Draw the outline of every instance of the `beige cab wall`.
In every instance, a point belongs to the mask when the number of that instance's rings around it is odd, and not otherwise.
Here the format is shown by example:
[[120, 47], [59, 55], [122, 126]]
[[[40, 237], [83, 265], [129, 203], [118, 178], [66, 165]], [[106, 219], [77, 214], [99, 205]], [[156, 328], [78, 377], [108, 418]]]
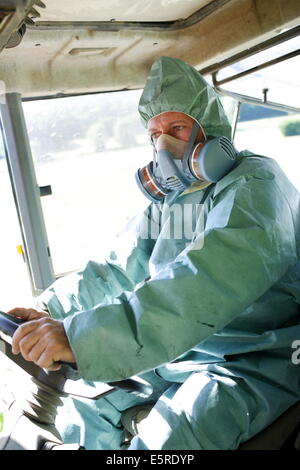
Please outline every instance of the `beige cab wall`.
[[300, 24], [300, 0], [232, 0], [218, 10], [194, 25], [178, 31], [159, 32], [155, 31], [129, 31], [107, 32], [91, 30], [50, 30], [28, 29], [23, 41], [17, 48], [4, 50], [0, 56], [0, 78], [5, 84], [7, 91], [18, 91], [25, 97], [126, 89], [143, 87], [149, 68], [155, 59], [162, 55], [167, 55], [183, 59], [201, 69], [271, 37], [285, 29]]

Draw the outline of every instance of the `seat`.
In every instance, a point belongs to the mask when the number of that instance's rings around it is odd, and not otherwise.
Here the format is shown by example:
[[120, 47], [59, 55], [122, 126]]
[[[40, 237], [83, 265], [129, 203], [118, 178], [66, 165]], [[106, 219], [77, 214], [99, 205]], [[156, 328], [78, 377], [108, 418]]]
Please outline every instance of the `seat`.
[[300, 450], [300, 402], [298, 402], [291, 407], [269, 426], [251, 439], [240, 445], [238, 450]]

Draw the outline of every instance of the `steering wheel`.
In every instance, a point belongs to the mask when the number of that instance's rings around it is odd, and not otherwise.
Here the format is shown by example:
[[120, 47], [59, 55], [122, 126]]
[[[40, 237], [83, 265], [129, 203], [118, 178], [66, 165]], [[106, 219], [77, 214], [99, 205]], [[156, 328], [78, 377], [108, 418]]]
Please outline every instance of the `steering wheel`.
[[135, 395], [145, 398], [150, 397], [153, 391], [152, 385], [139, 377], [134, 377], [119, 381], [106, 383], [96, 383], [96, 387], [89, 387], [86, 385], [79, 384], [75, 381], [68, 379], [66, 366], [69, 366], [77, 370], [76, 364], [61, 362], [62, 368], [58, 371], [48, 371], [39, 367], [33, 363], [24, 359], [21, 354], [13, 355], [11, 348], [11, 339], [16, 330], [23, 321], [6, 314], [0, 311], [0, 340], [3, 340], [5, 347], [5, 354], [14, 362], [42, 384], [49, 386], [60, 392], [66, 393], [71, 395], [94, 399], [95, 400], [117, 388], [121, 389]]

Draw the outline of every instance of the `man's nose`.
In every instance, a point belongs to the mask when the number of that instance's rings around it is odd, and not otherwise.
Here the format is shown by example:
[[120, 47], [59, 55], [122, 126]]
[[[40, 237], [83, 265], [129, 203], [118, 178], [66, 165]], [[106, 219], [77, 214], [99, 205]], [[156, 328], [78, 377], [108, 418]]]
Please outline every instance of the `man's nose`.
[[161, 137], [163, 135], [170, 135], [170, 136], [172, 135], [171, 132], [165, 131], [161, 131], [158, 136], [157, 134], [154, 139], [153, 137], [149, 139], [151, 140], [151, 141], [154, 146], [155, 146], [156, 143], [159, 137]]

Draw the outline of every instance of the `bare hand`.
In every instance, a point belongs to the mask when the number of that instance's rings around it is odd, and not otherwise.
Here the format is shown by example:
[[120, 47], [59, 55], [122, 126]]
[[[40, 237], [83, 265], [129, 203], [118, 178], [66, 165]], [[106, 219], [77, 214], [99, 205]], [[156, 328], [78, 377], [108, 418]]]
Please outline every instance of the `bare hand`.
[[[36, 319], [32, 320], [20, 325], [13, 336], [12, 345], [12, 352], [15, 354], [21, 353], [26, 360], [34, 362], [39, 367], [54, 371], [58, 370], [62, 367], [56, 361], [75, 362], [75, 358], [69, 344], [62, 321], [52, 319], [48, 316], [43, 315]], [[29, 315], [33, 316], [42, 312], [35, 311]], [[28, 311], [34, 309], [23, 309]], [[27, 311], [22, 318], [25, 318]], [[19, 313], [21, 309], [17, 309]]]

